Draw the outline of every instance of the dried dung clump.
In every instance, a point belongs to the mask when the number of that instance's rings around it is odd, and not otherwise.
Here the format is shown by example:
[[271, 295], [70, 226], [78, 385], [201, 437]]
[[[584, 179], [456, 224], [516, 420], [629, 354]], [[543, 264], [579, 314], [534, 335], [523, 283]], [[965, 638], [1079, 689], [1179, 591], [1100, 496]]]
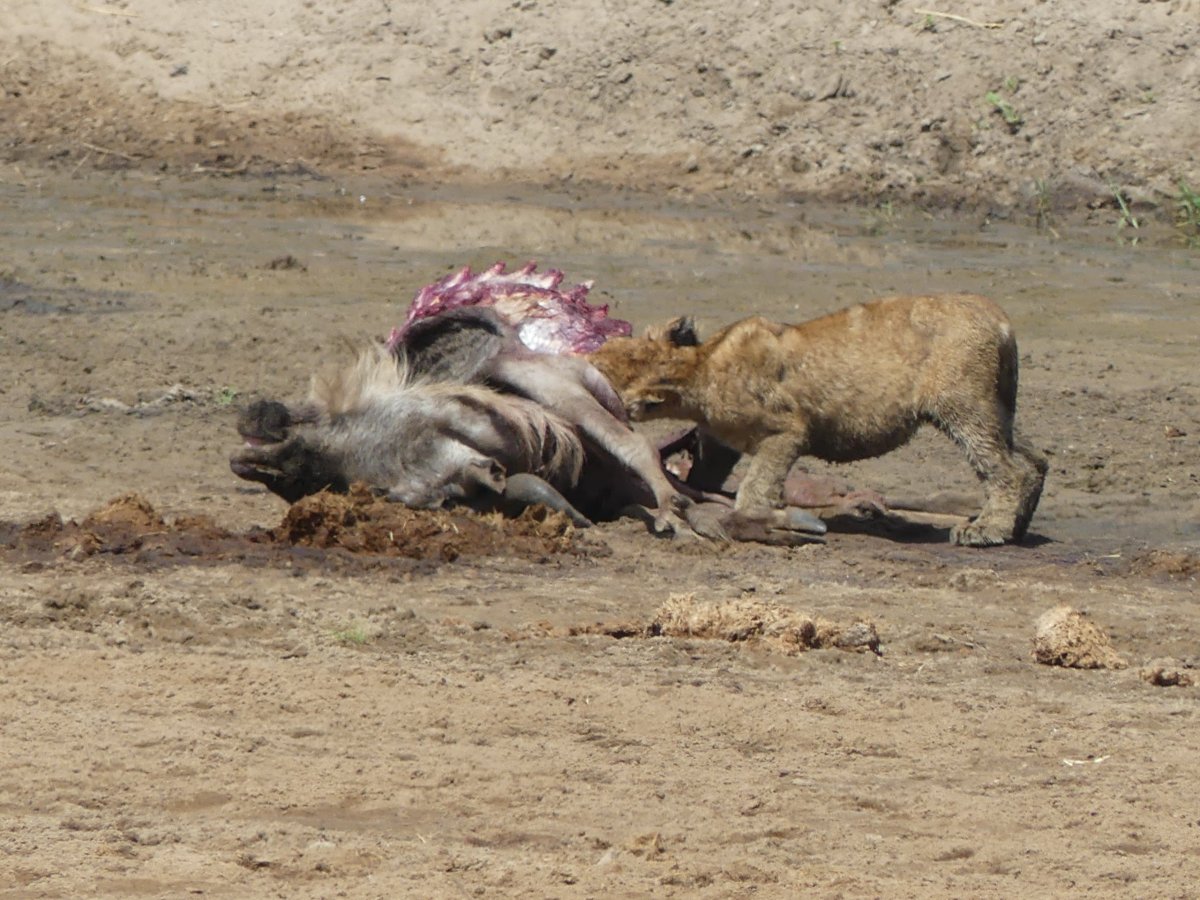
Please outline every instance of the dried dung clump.
[[1189, 671], [1192, 667], [1189, 663], [1173, 658], [1161, 658], [1148, 661], [1139, 671], [1139, 676], [1148, 683], [1157, 686], [1175, 686], [1186, 687], [1196, 684], [1193, 672]]
[[1069, 606], [1063, 605], [1047, 611], [1037, 620], [1033, 648], [1034, 659], [1041, 664], [1086, 669], [1118, 669], [1127, 667], [1127, 663], [1115, 650], [1108, 636], [1085, 617], [1083, 613]]
[[461, 511], [413, 509], [375, 496], [366, 488], [356, 488], [349, 494], [322, 493], [307, 497], [292, 505], [274, 533], [277, 539], [289, 544], [327, 549], [336, 547], [352, 552], [452, 561], [461, 556], [509, 555], [533, 557], [580, 551], [574, 527], [563, 514], [532, 507], [513, 520], [497, 514], [482, 515]]
[[873, 623], [862, 621], [844, 625], [810, 617], [778, 604], [750, 599], [742, 599], [719, 602], [700, 602], [691, 594], [670, 595], [655, 614], [646, 630], [649, 636], [683, 637], [760, 643], [777, 652], [793, 655], [809, 649], [831, 648], [879, 651], [879, 638]]

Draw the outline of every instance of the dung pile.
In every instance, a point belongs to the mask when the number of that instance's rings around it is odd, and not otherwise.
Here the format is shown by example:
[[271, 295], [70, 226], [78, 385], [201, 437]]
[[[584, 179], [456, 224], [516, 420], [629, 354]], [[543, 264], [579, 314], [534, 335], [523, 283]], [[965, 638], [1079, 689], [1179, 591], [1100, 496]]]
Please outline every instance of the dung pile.
[[667, 637], [716, 640], [747, 644], [787, 655], [794, 655], [813, 649], [869, 650], [880, 654], [880, 641], [874, 624], [866, 620], [843, 624], [809, 616], [778, 604], [752, 599], [742, 599], [714, 602], [697, 601], [694, 594], [671, 594], [646, 624], [616, 623], [577, 626], [569, 629], [569, 634], [604, 634], [614, 637]]

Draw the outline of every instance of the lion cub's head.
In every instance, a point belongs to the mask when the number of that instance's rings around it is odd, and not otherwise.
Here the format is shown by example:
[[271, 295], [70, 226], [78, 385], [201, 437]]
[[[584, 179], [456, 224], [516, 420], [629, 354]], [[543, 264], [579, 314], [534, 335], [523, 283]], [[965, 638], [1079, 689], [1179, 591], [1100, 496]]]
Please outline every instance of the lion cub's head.
[[680, 317], [662, 326], [649, 328], [643, 338], [613, 338], [589, 355], [589, 361], [605, 375], [620, 396], [630, 418], [634, 420], [661, 418], [687, 418], [688, 414], [683, 404], [683, 396], [696, 365], [698, 340], [693, 320], [689, 317]]

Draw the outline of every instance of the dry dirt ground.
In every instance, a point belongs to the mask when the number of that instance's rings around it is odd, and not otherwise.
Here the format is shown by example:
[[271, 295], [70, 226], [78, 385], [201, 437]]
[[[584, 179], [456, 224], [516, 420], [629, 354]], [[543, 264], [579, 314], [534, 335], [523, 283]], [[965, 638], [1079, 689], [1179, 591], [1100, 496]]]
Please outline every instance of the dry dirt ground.
[[[963, 4], [922, 13], [902, 4], [817, 4], [613, 3], [9, 2], [0, 18], [0, 708], [0, 897], [396, 897], [1193, 896], [1200, 881], [1197, 708], [1200, 437], [1196, 255], [1173, 228], [1179, 179], [1199, 179], [1195, 3]], [[593, 296], [638, 325], [694, 312], [705, 329], [751, 311], [793, 320], [893, 291], [972, 290], [993, 295], [1012, 314], [1023, 349], [1020, 426], [1052, 459], [1048, 487], [1027, 545], [980, 551], [949, 547], [943, 527], [835, 528], [825, 545], [713, 547], [656, 539], [631, 522], [575, 534], [552, 520], [521, 523], [287, 507], [228, 471], [234, 405], [254, 395], [298, 397], [310, 373], [396, 323], [413, 290], [457, 265], [532, 258], [597, 282]], [[894, 495], [974, 487], [958, 451], [935, 435], [889, 457], [834, 472]], [[1035, 621], [1062, 603], [1086, 611], [1128, 667], [1079, 671], [1033, 661]], [[663, 610], [726, 603], [725, 628], [680, 629]], [[1113, 186], [1135, 201], [1140, 228], [1122, 224]], [[836, 197], [870, 202], [875, 210], [797, 202]], [[877, 634], [875, 651], [835, 636]]]
[[1115, 204], [1116, 190], [1142, 206], [1171, 206], [1182, 180], [1195, 188], [1200, 180], [1200, 5], [1194, 0], [1134, 3], [1097, 0], [1071, 5], [1005, 0], [924, 7], [894, 0], [818, 0], [808, 3], [756, 2], [736, 8], [721, 0], [469, 0], [404, 3], [393, 0], [210, 0], [201, 6], [186, 0], [6, 0], [0, 25], [0, 156], [59, 165], [229, 171], [338, 168], [428, 178], [552, 181], [593, 180], [688, 193], [727, 187], [750, 193], [1013, 207], [1033, 214], [1048, 207]]

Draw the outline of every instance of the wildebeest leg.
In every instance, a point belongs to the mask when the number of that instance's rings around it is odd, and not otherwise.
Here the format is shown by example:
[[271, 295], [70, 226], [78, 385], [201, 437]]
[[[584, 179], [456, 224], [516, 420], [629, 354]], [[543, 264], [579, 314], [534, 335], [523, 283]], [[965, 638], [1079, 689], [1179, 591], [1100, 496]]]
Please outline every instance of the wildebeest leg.
[[757, 542], [775, 545], [790, 546], [823, 541], [827, 528], [821, 520], [809, 512], [793, 507], [782, 509], [762, 509], [740, 512], [724, 504], [700, 503], [692, 505], [686, 512], [688, 522], [698, 532], [706, 534], [719, 533], [724, 540]]
[[795, 507], [773, 510], [727, 511], [723, 523], [727, 533], [732, 540], [757, 542], [778, 545], [793, 546], [805, 543], [823, 542], [827, 527], [821, 520], [811, 513]]
[[968, 518], [978, 510], [977, 494], [955, 491], [939, 491], [925, 496], [908, 496], [888, 497], [886, 501], [887, 510], [903, 512], [916, 512], [963, 518]]
[[481, 457], [469, 462], [457, 473], [457, 477], [435, 487], [423, 486], [407, 482], [387, 492], [388, 499], [415, 508], [435, 508], [448, 504], [461, 504], [478, 511], [493, 510], [499, 507], [512, 507], [517, 514], [529, 505], [542, 504], [569, 517], [576, 527], [589, 527], [593, 524], [584, 516], [556, 489], [542, 478], [529, 473], [518, 473], [507, 477], [503, 466], [493, 458]]
[[[424, 477], [406, 472], [406, 477], [386, 492], [387, 499], [415, 509], [437, 509], [449, 504], [460, 503], [470, 506], [494, 507], [494, 498], [503, 495], [506, 483], [505, 469], [496, 459], [480, 456], [454, 459], [454, 450], [446, 449], [441, 461], [445, 467], [433, 473], [423, 473]], [[463, 450], [464, 446], [452, 441], [445, 446]]]
[[658, 511], [655, 528], [687, 527], [678, 517], [690, 502], [676, 491], [663, 471], [658, 453], [647, 439], [614, 417], [586, 386], [588, 370], [594, 370], [584, 359], [530, 354], [496, 357], [488, 378], [502, 383], [572, 423], [586, 439], [620, 462], [622, 466], [637, 475], [651, 489]]

